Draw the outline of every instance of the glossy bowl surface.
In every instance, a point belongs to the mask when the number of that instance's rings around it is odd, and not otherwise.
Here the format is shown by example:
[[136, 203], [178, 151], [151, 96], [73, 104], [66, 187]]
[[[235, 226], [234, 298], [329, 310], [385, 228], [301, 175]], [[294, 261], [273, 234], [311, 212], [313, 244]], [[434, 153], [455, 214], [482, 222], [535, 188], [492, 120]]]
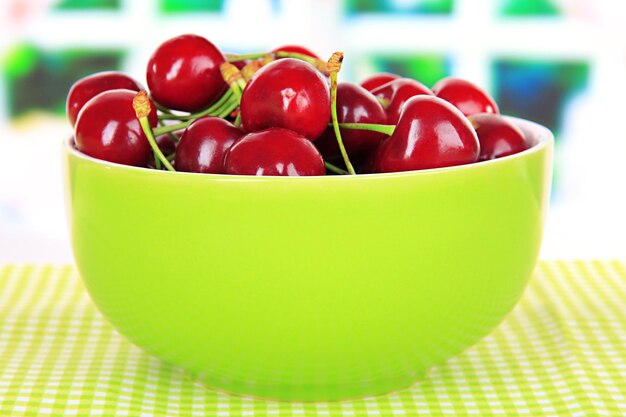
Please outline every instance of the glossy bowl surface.
[[96, 305], [118, 330], [136, 344], [165, 361], [186, 368], [207, 386], [235, 393], [285, 400], [332, 400], [380, 394], [408, 386], [420, 378], [428, 368], [456, 355], [491, 331], [516, 304], [535, 265], [539, 252], [551, 178], [553, 140], [550, 131], [534, 123], [513, 119], [536, 144], [530, 149], [515, 155], [483, 163], [423, 171], [355, 176], [297, 177], [258, 177], [173, 173], [117, 165], [87, 157], [66, 144], [64, 150], [68, 215], [76, 264]]

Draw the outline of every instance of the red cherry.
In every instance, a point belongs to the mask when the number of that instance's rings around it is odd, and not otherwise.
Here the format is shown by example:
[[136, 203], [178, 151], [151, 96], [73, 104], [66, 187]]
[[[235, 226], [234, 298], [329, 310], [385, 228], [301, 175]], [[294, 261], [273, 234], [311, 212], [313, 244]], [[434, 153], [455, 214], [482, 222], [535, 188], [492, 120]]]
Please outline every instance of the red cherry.
[[327, 80], [312, 65], [297, 59], [285, 58], [268, 64], [261, 68], [248, 83], [243, 92], [240, 106], [243, 131], [252, 132], [261, 130], [271, 127], [282, 127], [299, 133], [311, 140], [315, 140], [325, 129], [330, 119], [330, 93]]
[[224, 165], [225, 155], [232, 146], [244, 133], [226, 120], [216, 117], [207, 116], [196, 120], [185, 130], [178, 145], [175, 159], [175, 163], [177, 171], [204, 173], [222, 174], [226, 172]]
[[372, 92], [377, 98], [383, 102], [387, 116], [389, 124], [395, 124], [398, 122], [404, 103], [410, 98], [417, 95], [431, 95], [433, 94], [429, 88], [415, 80], [406, 78], [400, 78], [391, 81], [379, 87], [375, 88]]
[[480, 161], [493, 159], [502, 157], [520, 152], [528, 148], [523, 132], [516, 126], [507, 120], [500, 116], [489, 113], [481, 113], [469, 116], [469, 121], [474, 127], [478, 136], [480, 144], [480, 152], [479, 159]]
[[479, 155], [479, 142], [474, 130], [469, 122], [458, 109], [445, 101], [433, 96], [421, 95], [410, 98], [405, 104], [399, 121], [392, 136], [378, 149], [375, 162], [375, 168], [377, 172], [392, 172], [416, 170], [451, 166], [475, 162]]
[[239, 140], [230, 150], [227, 155], [225, 164], [227, 174], [266, 176], [312, 176], [325, 174], [325, 168], [323, 159], [313, 144], [303, 136], [290, 130], [279, 128], [271, 128], [248, 134]]
[[126, 89], [134, 91], [139, 91], [143, 88], [136, 80], [120, 72], [108, 71], [106, 72], [101, 72], [90, 75], [79, 80], [74, 83], [69, 91], [66, 102], [66, 113], [71, 125], [74, 126], [79, 112], [86, 103], [93, 97], [102, 92], [115, 89]]
[[[141, 127], [133, 106], [134, 91], [117, 89], [102, 92], [90, 100], [79, 113], [75, 128], [76, 149], [90, 156], [111, 162], [135, 166], [146, 166], [149, 160], [153, 156], [151, 147]], [[153, 127], [157, 125], [157, 116], [155, 107], [151, 102], [150, 122]]]
[[466, 116], [478, 113], [488, 113], [499, 114], [498, 106], [490, 95], [479, 87], [472, 83], [463, 79], [452, 77], [448, 77], [439, 81], [434, 85], [432, 90], [436, 96], [449, 102], [459, 109]]
[[[176, 146], [177, 142], [168, 134], [164, 134], [155, 138], [157, 144], [159, 148], [165, 156], [173, 154], [176, 150]], [[179, 141], [182, 134], [178, 132], [172, 133], [179, 138]]]
[[[337, 117], [339, 123], [364, 123], [387, 124], [387, 117], [382, 106], [375, 96], [364, 88], [358, 85], [350, 83], [339, 83], [337, 89]], [[380, 144], [385, 137], [384, 134], [370, 131], [351, 129], [340, 129], [343, 143], [350, 157], [356, 156], [370, 151]], [[341, 156], [334, 131], [332, 127], [328, 127], [322, 135], [315, 143], [325, 159], [335, 159]]]
[[[308, 56], [317, 59], [321, 59], [316, 54], [307, 48], [299, 45], [285, 45], [275, 48], [271, 51], [272, 53], [281, 52], [294, 53]], [[282, 59], [281, 57], [276, 59]]]
[[147, 80], [152, 96], [157, 103], [172, 109], [193, 112], [206, 108], [215, 101], [226, 91], [227, 87], [220, 72], [220, 65], [226, 60], [217, 47], [205, 38], [194, 35], [181, 35], [167, 41], [160, 45], [150, 58], [147, 69]]
[[362, 81], [360, 85], [367, 90], [370, 91], [391, 81], [400, 78], [400, 75], [384, 72], [382, 73], [375, 74], [369, 77]]

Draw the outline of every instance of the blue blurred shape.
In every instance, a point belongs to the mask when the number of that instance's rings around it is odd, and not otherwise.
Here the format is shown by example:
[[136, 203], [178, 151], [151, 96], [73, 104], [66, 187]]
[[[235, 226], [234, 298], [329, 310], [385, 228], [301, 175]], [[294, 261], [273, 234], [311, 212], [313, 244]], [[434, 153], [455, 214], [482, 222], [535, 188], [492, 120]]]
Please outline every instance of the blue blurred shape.
[[590, 63], [583, 61], [558, 61], [511, 59], [499, 59], [493, 62], [495, 97], [503, 113], [529, 119], [545, 125], [557, 133], [560, 129], [567, 105], [573, 95], [588, 87]]

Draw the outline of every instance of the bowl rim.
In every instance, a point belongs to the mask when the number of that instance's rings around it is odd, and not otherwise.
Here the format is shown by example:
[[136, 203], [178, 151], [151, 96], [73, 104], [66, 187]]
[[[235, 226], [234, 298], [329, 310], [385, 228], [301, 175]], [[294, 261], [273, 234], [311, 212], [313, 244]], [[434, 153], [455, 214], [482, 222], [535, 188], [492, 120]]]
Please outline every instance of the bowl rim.
[[476, 169], [504, 164], [512, 160], [525, 158], [542, 151], [553, 143], [554, 135], [547, 127], [525, 119], [503, 115], [504, 118], [512, 122], [523, 130], [526, 135], [528, 131], [533, 133], [533, 144], [526, 150], [500, 158], [467, 164], [446, 167], [407, 171], [383, 173], [375, 173], [352, 175], [287, 176], [263, 176], [197, 173], [177, 171], [173, 172], [133, 166], [102, 160], [88, 155], [80, 151], [74, 146], [73, 136], [63, 142], [63, 148], [64, 152], [80, 159], [112, 169], [126, 171], [133, 171], [147, 175], [168, 175], [198, 177], [207, 179], [238, 181], [307, 181], [324, 179], [330, 181], [343, 181], [350, 180], [415, 176], [421, 176]]

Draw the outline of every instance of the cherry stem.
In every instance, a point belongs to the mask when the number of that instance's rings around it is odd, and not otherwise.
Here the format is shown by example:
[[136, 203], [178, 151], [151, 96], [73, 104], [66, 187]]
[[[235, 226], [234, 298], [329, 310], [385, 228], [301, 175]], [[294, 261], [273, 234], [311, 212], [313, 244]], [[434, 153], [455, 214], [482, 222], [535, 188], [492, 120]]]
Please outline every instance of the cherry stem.
[[349, 172], [338, 167], [328, 162], [324, 162], [326, 169], [337, 174], [344, 175], [350, 174], [349, 173]]
[[157, 159], [161, 163], [165, 166], [167, 170], [171, 171], [175, 171], [175, 170], [168, 160], [163, 154], [156, 142], [149, 120], [147, 116], [144, 116], [139, 118], [140, 123], [143, 130]]
[[[169, 171], [176, 171], [165, 157], [156, 142], [152, 128], [149, 119], [152, 109], [152, 104], [145, 90], [141, 90], [134, 96], [132, 105], [144, 133], [155, 155]], [[155, 159], [155, 165], [157, 162]]]
[[172, 111], [164, 106], [160, 105], [160, 104], [153, 100], [152, 101], [154, 105], [157, 109], [158, 110], [169, 115], [173, 115]]
[[230, 55], [226, 58], [228, 62], [238, 62], [246, 60], [252, 60], [265, 57], [290, 58], [298, 59], [309, 63], [314, 66], [319, 70], [324, 73], [328, 72], [326, 67], [327, 63], [319, 59], [303, 54], [284, 51], [279, 51], [275, 52], [266, 52], [237, 55]]
[[177, 120], [181, 120], [196, 119], [205, 116], [209, 115], [213, 115], [220, 110], [223, 105], [229, 101], [230, 101], [233, 96], [233, 92], [229, 89], [219, 100], [214, 103], [206, 109], [196, 113], [184, 115], [179, 115], [173, 114], [167, 109], [161, 106], [157, 107], [162, 111], [167, 113], [159, 116], [159, 119]]
[[225, 62], [220, 65], [220, 71], [223, 78], [226, 83], [237, 100], [241, 100], [241, 96], [244, 89], [246, 85], [246, 82], [242, 74], [236, 66], [228, 62]]
[[329, 60], [327, 65], [330, 76], [331, 86], [330, 92], [331, 94], [331, 112], [332, 124], [340, 151], [349, 174], [356, 175], [354, 168], [350, 160], [342, 140], [337, 115], [337, 82], [338, 72], [340, 71], [343, 58], [343, 52], [335, 52]]
[[230, 105], [223, 108], [222, 112], [217, 115], [217, 117], [224, 118], [228, 117], [232, 112], [236, 110], [239, 105], [239, 100], [235, 100], [231, 102], [230, 101]]
[[[343, 129], [347, 129], [362, 130], [372, 131], [384, 134], [388, 136], [392, 135], [396, 127], [395, 125], [370, 124], [366, 123], [338, 123], [339, 127]], [[329, 124], [329, 127], [333, 125]]]
[[257, 53], [241, 54], [237, 55], [235, 54], [231, 54], [226, 57], [228, 62], [238, 62], [247, 60], [256, 59], [257, 59], [269, 54], [267, 52], [263, 52], [261, 53]]
[[[168, 136], [176, 143], [180, 142], [180, 138], [171, 132], [167, 132], [167, 136]], [[167, 126], [164, 121], [159, 119], [159, 126]], [[169, 161], [169, 156], [166, 155], [168, 159]]]
[[153, 129], [153, 131], [154, 135], [158, 136], [162, 134], [169, 133], [184, 129], [185, 128], [192, 124], [195, 120], [187, 120], [187, 121], [172, 125], [169, 125], [158, 128]]
[[[162, 134], [169, 133], [184, 129], [193, 123], [197, 119], [191, 119], [177, 124], [169, 125], [154, 129], [153, 131], [154, 135], [158, 136]], [[238, 106], [238, 100], [233, 100], [225, 104], [220, 110], [219, 108], [219, 113], [215, 113], [214, 116], [217, 117], [224, 118], [231, 114]]]

